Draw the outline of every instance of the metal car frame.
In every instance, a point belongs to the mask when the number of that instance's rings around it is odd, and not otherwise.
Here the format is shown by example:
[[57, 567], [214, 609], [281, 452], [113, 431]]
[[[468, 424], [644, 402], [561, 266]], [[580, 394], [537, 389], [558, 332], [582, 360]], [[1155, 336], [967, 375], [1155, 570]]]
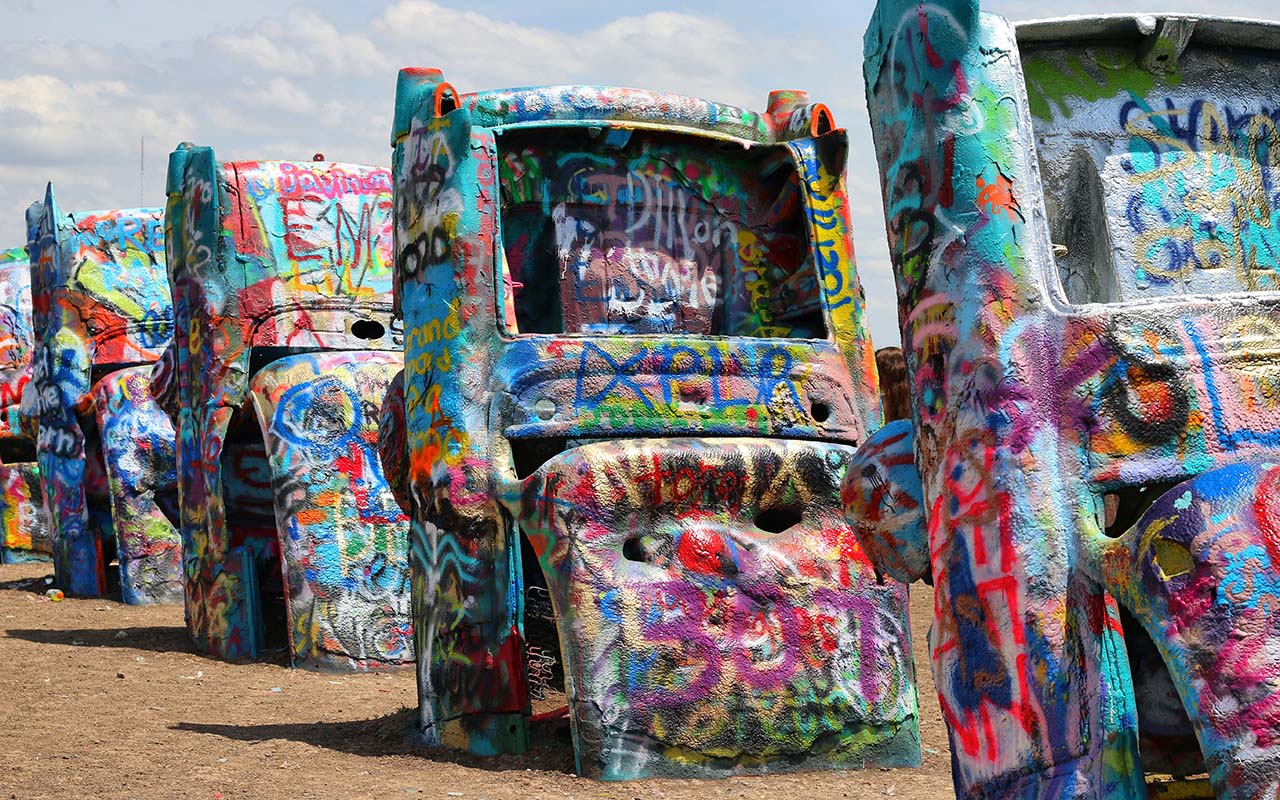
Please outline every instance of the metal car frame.
[[20, 409], [23, 390], [30, 379], [33, 342], [30, 272], [26, 250], [22, 247], [0, 252], [0, 563], [51, 560], [52, 543], [40, 512], [42, 499], [33, 437], [22, 429]]
[[1165, 14], [1068, 19], [1013, 26], [967, 0], [925, 3], [881, 0], [867, 32], [865, 73], [913, 398], [914, 424], [884, 430], [859, 454], [865, 466], [845, 486], [849, 513], [879, 569], [904, 581], [929, 579], [938, 593], [931, 644], [934, 678], [951, 738], [956, 792], [961, 797], [1141, 798], [1150, 790], [1240, 798], [1273, 797], [1280, 788], [1280, 553], [1275, 504], [1280, 427], [1279, 250], [1271, 247], [1280, 213], [1275, 193], [1280, 25]]
[[253, 658], [284, 649], [295, 666], [376, 670], [412, 662], [406, 519], [388, 489], [377, 454], [378, 411], [387, 387], [401, 366], [401, 340], [390, 319], [390, 174], [385, 168], [330, 162], [218, 161], [211, 148], [184, 144], [171, 154], [168, 181], [169, 266], [178, 331], [166, 362], [155, 370], [154, 384], [177, 419], [188, 631], [199, 649], [225, 659]]
[[27, 215], [35, 342], [31, 378], [23, 393], [24, 424], [34, 430], [45, 514], [52, 540], [56, 581], [68, 593], [101, 597], [113, 592], [111, 562], [117, 559], [119, 592], [125, 603], [178, 602], [181, 598], [180, 545], [175, 525], [174, 434], [168, 418], [150, 396], [147, 376], [173, 331], [172, 313], [164, 275], [163, 224], [158, 208], [64, 214], [59, 210], [51, 184], [43, 201], [32, 205]]
[[564, 685], [580, 773], [607, 779], [916, 763], [920, 754], [904, 589], [879, 584], [840, 513], [839, 487], [856, 446], [880, 423], [876, 375], [849, 233], [844, 171], [848, 143], [827, 109], [800, 92], [775, 92], [765, 114], [687, 97], [616, 87], [570, 86], [457, 93], [437, 70], [405, 69], [400, 73], [393, 133], [396, 211], [396, 292], [406, 325], [403, 409], [383, 409], [388, 431], [403, 428], [403, 450], [386, 443], [389, 464], [403, 464], [397, 492], [412, 508], [413, 608], [419, 655], [419, 721], [426, 740], [486, 754], [522, 751], [528, 744], [534, 697]]

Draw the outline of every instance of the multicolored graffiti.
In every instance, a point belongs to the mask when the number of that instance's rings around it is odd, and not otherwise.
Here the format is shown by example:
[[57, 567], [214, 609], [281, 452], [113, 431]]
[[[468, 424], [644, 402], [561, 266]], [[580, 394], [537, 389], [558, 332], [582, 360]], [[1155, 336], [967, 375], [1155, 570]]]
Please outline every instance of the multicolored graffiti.
[[105, 459], [106, 479], [120, 563], [119, 579], [123, 597], [152, 596], [179, 603], [183, 595], [179, 565], [181, 542], [175, 525], [177, 496], [174, 428], [172, 423], [150, 395], [151, 364], [116, 371], [94, 384], [92, 393], [103, 454], [123, 454], [119, 457]]
[[[1144, 702], [1138, 710], [1144, 745], [1149, 714], [1155, 736], [1185, 735], [1189, 714], [1211, 782], [1220, 797], [1269, 798], [1280, 796], [1280, 678], [1276, 654], [1280, 652], [1280, 534], [1276, 487], [1280, 486], [1280, 465], [1267, 462], [1235, 464], [1212, 470], [1161, 495], [1124, 537], [1101, 543], [1100, 572], [1106, 586], [1147, 630], [1168, 665], [1174, 689], [1187, 708], [1175, 707], [1173, 715], [1157, 716], [1160, 706]], [[1171, 731], [1166, 721], [1170, 716], [1175, 724]], [[1147, 696], [1139, 682], [1139, 698]], [[1187, 756], [1174, 750], [1174, 758]]]
[[[1087, 133], [1108, 149], [1094, 158], [1077, 152], [1063, 162], [1045, 161], [1045, 173], [1050, 183], [1069, 185], [1088, 200], [1088, 215], [1075, 208], [1055, 209], [1055, 236], [1068, 250], [1059, 262], [1069, 296], [1076, 302], [1105, 302], [1185, 294], [1205, 294], [1276, 289], [1280, 284], [1280, 203], [1274, 198], [1276, 117], [1274, 98], [1258, 87], [1243, 87], [1226, 98], [1207, 93], [1194, 52], [1184, 63], [1181, 51], [1169, 49], [1158, 70], [1144, 68], [1140, 52], [1115, 45], [1094, 56], [1094, 66], [1084, 66], [1079, 55], [1048, 46], [1029, 51], [1025, 73], [1037, 127], [1047, 137], [1048, 151], [1067, 151]], [[1095, 275], [1090, 244], [1083, 239], [1100, 235], [1112, 244], [1118, 266], [1114, 275]], [[1072, 229], [1071, 222], [1086, 216], [1097, 217], [1098, 229]]]
[[42, 499], [33, 440], [22, 428], [20, 410], [21, 396], [31, 374], [31, 353], [33, 344], [30, 272], [25, 247], [0, 251], [0, 563], [48, 559], [52, 552], [52, 542], [47, 528], [38, 512]]
[[292, 649], [295, 661], [331, 662], [339, 666], [367, 667], [379, 663], [412, 661], [412, 629], [409, 613], [409, 570], [405, 515], [394, 500], [377, 456], [379, 404], [403, 364], [396, 353], [370, 352], [304, 353], [279, 359], [260, 370], [251, 383], [252, 400], [265, 436], [277, 518], [282, 537]]
[[[804, 228], [792, 229], [767, 224], [775, 205], [799, 204], [799, 175], [757, 175], [750, 151], [691, 154], [685, 142], [645, 131], [615, 130], [613, 148], [627, 156], [605, 160], [584, 151], [572, 129], [559, 135], [548, 132], [505, 134], [499, 174], [504, 203], [503, 232], [510, 283], [522, 289], [514, 301], [519, 331], [615, 334], [674, 333], [688, 335], [779, 336], [820, 337], [824, 334], [814, 270], [802, 270], [805, 254]], [[566, 286], [542, 273], [549, 269], [565, 276]], [[721, 285], [722, 276], [739, 276], [738, 285]], [[785, 310], [787, 319], [774, 320], [775, 309]], [[550, 249], [556, 259], [541, 256]]]
[[641, 440], [588, 444], [566, 450], [524, 481], [518, 523], [537, 552], [552, 591], [578, 740], [603, 743], [581, 754], [580, 770], [593, 777], [624, 779], [656, 774], [710, 776], [741, 771], [744, 762], [788, 762], [791, 768], [911, 763], [917, 749], [916, 704], [904, 594], [899, 587], [878, 584], [849, 526], [842, 520], [837, 496], [852, 452], [846, 446], [795, 440], [675, 439], [659, 445]]
[[[764, 115], [687, 98], [614, 88], [562, 87], [458, 95], [436, 70], [402, 70], [395, 118], [396, 292], [407, 330], [402, 415], [384, 407], [384, 441], [404, 430], [403, 450], [384, 443], [398, 496], [412, 507], [411, 554], [421, 727], [427, 740], [484, 754], [524, 750], [533, 693], [542, 696], [562, 667], [580, 772], [607, 779], [915, 763], [919, 750], [903, 588], [880, 586], [838, 510], [838, 488], [854, 449], [880, 421], [875, 371], [852, 254], [842, 170], [848, 144], [825, 108], [799, 93], [775, 93]], [[526, 605], [550, 596], [557, 626], [533, 625]]]
[[118, 558], [122, 599], [127, 603], [176, 602], [180, 597], [180, 552], [174, 527], [163, 510], [173, 504], [172, 426], [150, 397], [147, 383], [126, 367], [155, 362], [172, 333], [172, 314], [163, 274], [163, 230], [160, 210], [105, 211], [81, 214], [60, 213], [50, 185], [43, 203], [34, 203], [27, 213], [35, 340], [31, 379], [24, 392], [23, 409], [36, 433], [36, 448], [48, 527], [53, 535], [55, 576], [60, 586], [70, 593], [101, 597], [109, 592], [108, 566]]
[[[1264, 289], [1273, 288], [1270, 230], [1275, 88], [1280, 64], [1252, 23], [1146, 17], [1048, 22], [1013, 28], [969, 1], [881, 0], [867, 33], [865, 70], [912, 390], [915, 430], [909, 444], [877, 437], [844, 488], [849, 515], [877, 567], [901, 579], [932, 578], [937, 598], [930, 645], [939, 698], [951, 737], [956, 791], [961, 797], [1146, 798], [1145, 774], [1204, 774], [1219, 798], [1273, 798], [1280, 789], [1280, 644], [1272, 455], [1280, 438], [1280, 364], [1275, 355], [1280, 306]], [[856, 525], [869, 507], [884, 510], [876, 525]], [[919, 474], [911, 477], [901, 458], [912, 446]]]
[[294, 665], [364, 669], [411, 662], [406, 519], [392, 498], [376, 454], [379, 404], [398, 366], [402, 340], [390, 321], [391, 196], [388, 170], [327, 162], [217, 162], [211, 149], [183, 144], [170, 157], [166, 227], [177, 330], [172, 350], [152, 373], [154, 391], [176, 412], [188, 631], [199, 649], [231, 660], [287, 648]]

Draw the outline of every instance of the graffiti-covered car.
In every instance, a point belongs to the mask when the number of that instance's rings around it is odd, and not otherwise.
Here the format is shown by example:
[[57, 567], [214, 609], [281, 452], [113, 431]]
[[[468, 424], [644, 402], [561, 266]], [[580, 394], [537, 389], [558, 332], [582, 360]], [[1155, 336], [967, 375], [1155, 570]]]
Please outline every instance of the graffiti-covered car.
[[173, 347], [154, 375], [155, 391], [176, 415], [188, 631], [200, 650], [231, 660], [286, 649], [297, 666], [367, 669], [412, 662], [406, 517], [391, 495], [378, 458], [377, 428], [381, 401], [402, 363], [400, 336], [391, 329], [391, 179], [387, 169], [331, 162], [219, 162], [210, 148], [183, 144], [171, 154], [167, 190], [168, 261], [178, 330]]
[[23, 390], [30, 379], [33, 340], [30, 277], [26, 247], [0, 251], [0, 563], [50, 559], [53, 546], [41, 513], [42, 497], [33, 439], [22, 427], [20, 411]]
[[852, 520], [884, 500], [882, 519], [858, 528], [882, 570], [904, 580], [930, 578], [938, 594], [930, 649], [943, 713], [950, 730], [956, 791], [961, 797], [1141, 798], [1157, 779], [1231, 798], [1274, 798], [1280, 789], [1280, 521], [1276, 512], [1280, 435], [1280, 303], [1280, 206], [1275, 189], [1280, 26], [1177, 16], [1078, 18], [1013, 26], [967, 1], [881, 0], [867, 33], [865, 73], [913, 396], [914, 422], [868, 442], [866, 464], [846, 485]]
[[27, 214], [34, 335], [31, 378], [21, 400], [25, 426], [34, 430], [44, 512], [52, 539], [56, 581], [68, 593], [89, 596], [114, 594], [117, 575], [120, 597], [127, 603], [177, 602], [181, 601], [180, 545], [175, 525], [174, 436], [172, 425], [149, 391], [149, 371], [173, 333], [172, 311], [165, 278], [162, 210], [156, 209], [113, 210], [83, 213], [61, 212], [50, 184], [43, 202], [33, 204]]
[[577, 86], [457, 94], [436, 69], [401, 71], [394, 128], [398, 302], [405, 322], [403, 404], [404, 451], [387, 458], [408, 470], [398, 494], [412, 505], [411, 546], [421, 725], [426, 740], [489, 754], [526, 748], [532, 694], [562, 674], [580, 773], [608, 779], [916, 763], [920, 751], [903, 586], [880, 585], [841, 513], [838, 491], [855, 448], [880, 421], [876, 376], [852, 254], [843, 174], [848, 142], [826, 108], [797, 92], [774, 93], [767, 114], [648, 90]]

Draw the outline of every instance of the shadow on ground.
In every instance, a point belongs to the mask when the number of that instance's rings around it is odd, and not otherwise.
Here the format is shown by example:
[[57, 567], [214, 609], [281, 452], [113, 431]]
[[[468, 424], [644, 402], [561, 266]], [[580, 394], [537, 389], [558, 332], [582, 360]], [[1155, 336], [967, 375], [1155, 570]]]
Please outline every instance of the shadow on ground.
[[188, 638], [184, 628], [176, 626], [142, 626], [125, 628], [111, 627], [84, 629], [51, 630], [31, 629], [10, 629], [4, 632], [9, 637], [44, 644], [53, 644], [88, 647], [103, 647], [124, 648], [162, 652], [195, 652]]
[[419, 742], [416, 731], [417, 709], [403, 707], [397, 711], [379, 718], [355, 721], [246, 725], [182, 722], [170, 727], [174, 730], [215, 735], [230, 739], [255, 743], [276, 739], [289, 740], [361, 756], [413, 755], [435, 762], [449, 763], [491, 771], [523, 770], [527, 769], [551, 771], [572, 772], [575, 763], [567, 718], [531, 724], [529, 738], [536, 743], [527, 753], [482, 757], [449, 748], [424, 746]]
[[38, 594], [42, 594], [49, 588], [53, 587], [52, 576], [38, 576], [30, 578], [22, 578], [5, 581], [0, 582], [0, 590], [25, 591]]

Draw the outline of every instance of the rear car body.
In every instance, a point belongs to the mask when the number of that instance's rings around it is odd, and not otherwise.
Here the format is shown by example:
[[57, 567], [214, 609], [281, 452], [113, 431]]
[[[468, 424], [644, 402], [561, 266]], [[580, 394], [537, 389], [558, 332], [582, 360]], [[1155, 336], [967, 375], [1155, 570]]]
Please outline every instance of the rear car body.
[[226, 659], [250, 658], [285, 649], [296, 666], [375, 670], [412, 662], [406, 518], [391, 496], [378, 456], [377, 428], [380, 404], [401, 363], [399, 335], [390, 328], [390, 174], [383, 168], [328, 162], [218, 162], [211, 148], [182, 145], [171, 155], [168, 189], [169, 263], [178, 328], [171, 354], [152, 379], [177, 418], [188, 632], [201, 650]]
[[880, 585], [839, 512], [839, 487], [855, 448], [880, 421], [875, 371], [851, 249], [843, 175], [847, 144], [825, 107], [796, 92], [775, 92], [766, 115], [675, 95], [609, 87], [571, 86], [458, 94], [434, 69], [401, 71], [394, 132], [398, 300], [405, 322], [404, 414], [384, 413], [388, 428], [404, 429], [402, 497], [410, 504], [421, 727], [428, 740], [487, 754], [524, 750], [535, 702], [564, 690], [580, 773], [611, 780], [658, 775], [712, 776], [786, 769], [915, 763], [920, 758], [904, 588]]
[[147, 376], [173, 332], [172, 311], [165, 278], [162, 211], [155, 209], [115, 210], [84, 213], [62, 213], [50, 185], [43, 202], [34, 203], [27, 215], [35, 340], [31, 379], [24, 391], [23, 412], [35, 434], [46, 521], [52, 534], [55, 575], [60, 587], [73, 594], [97, 597], [113, 593], [117, 572], [108, 568], [117, 560], [119, 593], [126, 603], [175, 602], [181, 600], [180, 545], [175, 524], [174, 437], [171, 423], [150, 395]]
[[52, 543], [42, 512], [42, 495], [33, 437], [22, 428], [20, 409], [23, 390], [30, 379], [33, 342], [30, 273], [25, 247], [0, 252], [0, 564], [34, 560], [50, 560], [52, 553]]
[[1280, 426], [1280, 331], [1276, 105], [1280, 26], [1247, 21], [1148, 15], [1053, 20], [1014, 26], [965, 0], [935, 4], [882, 0], [866, 33], [866, 78], [912, 389], [914, 431], [876, 438], [845, 490], [852, 521], [883, 498], [894, 512], [859, 528], [880, 569], [903, 579], [930, 578], [938, 594], [930, 648], [941, 707], [951, 735], [956, 792], [963, 797], [1141, 798], [1150, 791], [1237, 798], [1273, 798], [1280, 789], [1280, 563], [1274, 506]]

